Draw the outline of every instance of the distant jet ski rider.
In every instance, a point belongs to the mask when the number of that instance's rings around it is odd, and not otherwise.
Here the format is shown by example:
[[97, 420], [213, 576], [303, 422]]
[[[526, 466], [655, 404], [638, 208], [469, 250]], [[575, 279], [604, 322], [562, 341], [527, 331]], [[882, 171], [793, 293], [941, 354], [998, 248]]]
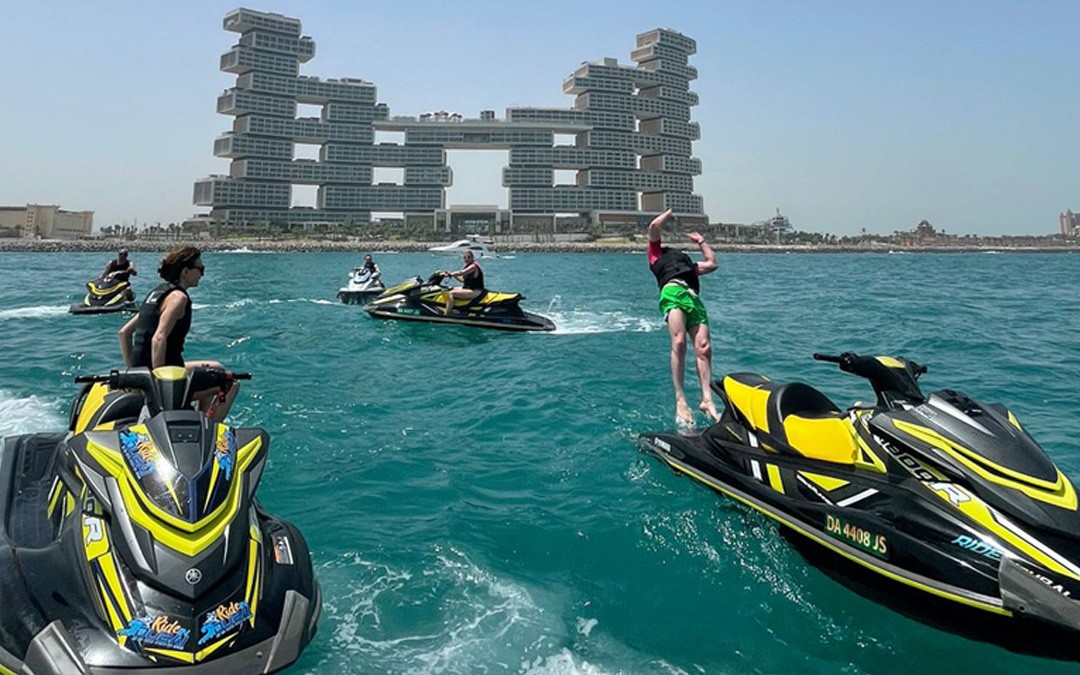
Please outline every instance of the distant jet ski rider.
[[365, 255], [365, 256], [362, 266], [358, 269], [362, 272], [366, 272], [371, 281], [376, 281], [380, 279], [381, 275], [381, 271], [377, 264], [375, 264], [371, 255]]
[[449, 289], [444, 314], [449, 315], [452, 310], [457, 299], [470, 300], [478, 297], [485, 293], [484, 274], [472, 251], [466, 250], [463, 254], [463, 269], [446, 273], [450, 277], [456, 278], [462, 282], [462, 287]]
[[[130, 251], [125, 247], [121, 247], [117, 253], [117, 257], [109, 261], [104, 268], [102, 274], [100, 275], [102, 279], [108, 279], [112, 274], [112, 280], [118, 282], [128, 282], [130, 277], [138, 274], [136, 267], [130, 260], [128, 256]], [[131, 287], [125, 290], [126, 299], [130, 301], [134, 301], [135, 297]]]

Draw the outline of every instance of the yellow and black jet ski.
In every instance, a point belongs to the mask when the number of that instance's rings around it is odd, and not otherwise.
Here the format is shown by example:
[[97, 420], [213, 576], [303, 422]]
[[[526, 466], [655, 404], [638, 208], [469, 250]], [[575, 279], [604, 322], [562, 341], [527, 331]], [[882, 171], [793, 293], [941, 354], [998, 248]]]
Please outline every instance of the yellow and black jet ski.
[[190, 407], [192, 392], [231, 386], [231, 381], [249, 376], [216, 369], [136, 368], [76, 379], [86, 384], [72, 406], [69, 431], [7, 437], [0, 446], [0, 672], [33, 675], [98, 675], [106, 673], [266, 673], [281, 670], [296, 660], [315, 632], [322, 602], [305, 540], [294, 526], [263, 511], [254, 496], [268, 457], [269, 437], [263, 429], [221, 425]]
[[132, 312], [138, 311], [134, 301], [134, 295], [127, 274], [120, 272], [114, 272], [86, 283], [87, 292], [82, 301], [69, 307], [69, 312], [73, 314], [100, 314], [125, 311]]
[[[814, 359], [838, 364], [841, 370], [869, 380], [877, 401], [841, 410], [820, 391], [802, 382], [780, 383], [754, 373], [733, 373], [712, 384], [725, 407], [720, 420], [701, 434], [649, 433], [641, 435], [642, 445], [674, 469], [774, 519], [800, 551], [850, 585], [912, 615], [950, 630], [989, 640], [1013, 634], [1036, 635], [1080, 631], [1080, 515], [1075, 487], [1003, 404], [984, 404], [951, 388], [924, 395], [916, 380], [927, 368], [907, 359], [842, 353], [838, 356], [815, 354]], [[982, 627], [971, 632], [950, 620], [975, 621]]]
[[444, 313], [449, 288], [441, 284], [447, 274], [440, 270], [431, 275], [427, 281], [418, 276], [387, 289], [363, 309], [374, 318], [432, 322], [511, 331], [552, 331], [556, 326], [549, 318], [523, 311], [518, 303], [525, 299], [521, 294], [492, 291], [486, 291], [476, 298], [468, 300], [457, 300], [455, 306], [449, 314]]

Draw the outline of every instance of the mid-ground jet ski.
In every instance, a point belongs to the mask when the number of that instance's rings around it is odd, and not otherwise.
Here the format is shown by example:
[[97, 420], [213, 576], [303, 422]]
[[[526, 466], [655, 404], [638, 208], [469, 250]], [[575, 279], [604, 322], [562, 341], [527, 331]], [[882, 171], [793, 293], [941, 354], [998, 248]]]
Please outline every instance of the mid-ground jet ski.
[[337, 296], [344, 304], [365, 304], [381, 294], [386, 288], [380, 277], [367, 268], [359, 266], [351, 271], [347, 285], [339, 289]]
[[[1006, 406], [982, 403], [949, 388], [924, 396], [916, 380], [927, 368], [905, 358], [871, 357], [845, 353], [838, 356], [815, 354], [814, 359], [838, 364], [841, 370], [868, 379], [877, 401], [841, 410], [819, 390], [801, 382], [779, 383], [753, 373], [733, 373], [712, 384], [725, 407], [720, 420], [696, 437], [664, 432], [643, 434], [642, 445], [676, 470], [777, 520], [791, 540], [827, 566], [852, 570], [860, 590], [880, 590], [960, 614], [996, 627], [996, 633], [976, 636], [1002, 635], [1001, 620], [1030, 634], [1080, 631], [1080, 516], [1075, 488]], [[947, 628], [942, 614], [931, 620], [916, 610], [909, 613]]]
[[76, 379], [86, 384], [71, 408], [69, 432], [31, 434], [5, 438], [0, 446], [0, 673], [43, 675], [170, 672], [239, 674], [275, 672], [294, 662], [315, 632], [322, 602], [304, 538], [294, 526], [263, 511], [254, 496], [266, 463], [270, 440], [265, 430], [220, 425], [190, 407], [192, 392], [216, 388], [222, 391], [245, 376], [218, 369], [165, 367], [152, 370], [136, 368]]
[[118, 272], [114, 272], [86, 283], [87, 291], [82, 302], [70, 306], [69, 312], [73, 314], [99, 314], [126, 311], [132, 312], [137, 311], [132, 290], [126, 274]]
[[363, 309], [373, 317], [383, 319], [395, 319], [457, 324], [476, 327], [516, 331], [550, 331], [555, 329], [555, 324], [545, 317], [523, 311], [518, 303], [525, 299], [521, 294], [490, 291], [486, 291], [476, 298], [468, 300], [456, 300], [454, 308], [449, 315], [444, 313], [449, 288], [441, 283], [447, 274], [441, 270], [431, 275], [427, 281], [418, 276], [387, 289]]

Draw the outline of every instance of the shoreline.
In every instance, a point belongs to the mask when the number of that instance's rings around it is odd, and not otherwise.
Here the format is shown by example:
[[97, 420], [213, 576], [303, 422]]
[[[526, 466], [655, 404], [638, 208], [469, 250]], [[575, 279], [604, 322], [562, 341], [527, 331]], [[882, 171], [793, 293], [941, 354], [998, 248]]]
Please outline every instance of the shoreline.
[[[286, 253], [301, 252], [427, 252], [430, 247], [446, 243], [437, 241], [429, 242], [389, 240], [334, 241], [309, 239], [287, 240], [230, 239], [214, 240], [137, 240], [125, 241], [121, 239], [60, 240], [0, 239], [0, 252], [112, 252], [123, 246], [134, 252], [160, 252], [179, 244], [193, 244], [205, 252], [240, 251]], [[888, 254], [927, 253], [1080, 253], [1080, 243], [1055, 246], [1012, 246], [963, 244], [939, 245], [892, 246], [877, 243], [862, 245], [783, 244], [709, 243], [717, 253], [865, 253]], [[644, 252], [646, 241], [536, 242], [497, 243], [496, 248], [503, 253], [621, 253]], [[688, 242], [679, 242], [687, 248], [695, 248]]]

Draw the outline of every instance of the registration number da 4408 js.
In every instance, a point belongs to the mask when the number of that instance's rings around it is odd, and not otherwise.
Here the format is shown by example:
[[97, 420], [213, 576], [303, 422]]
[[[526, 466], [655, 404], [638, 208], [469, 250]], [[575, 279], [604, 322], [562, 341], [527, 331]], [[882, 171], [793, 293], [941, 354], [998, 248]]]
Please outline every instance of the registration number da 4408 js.
[[826, 516], [826, 532], [834, 537], [848, 542], [874, 555], [884, 559], [888, 559], [888, 546], [886, 537], [849, 523], [842, 518], [830, 514]]

